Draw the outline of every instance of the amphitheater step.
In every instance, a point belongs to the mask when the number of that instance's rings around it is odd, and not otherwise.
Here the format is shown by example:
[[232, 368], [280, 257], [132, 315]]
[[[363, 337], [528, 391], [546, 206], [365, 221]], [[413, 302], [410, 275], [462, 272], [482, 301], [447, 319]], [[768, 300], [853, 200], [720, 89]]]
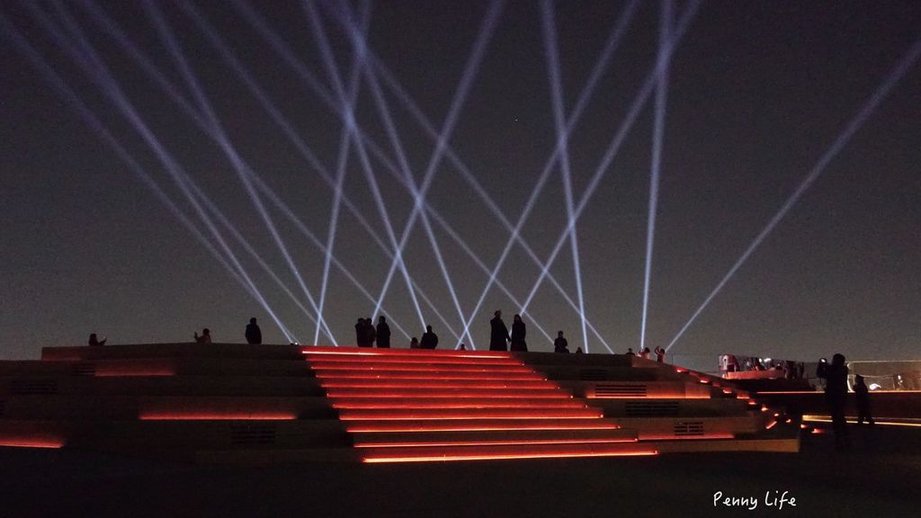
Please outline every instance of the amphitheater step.
[[403, 447], [369, 448], [362, 450], [362, 461], [366, 463], [411, 462], [493, 460], [539, 458], [622, 456], [654, 455], [658, 452], [654, 447], [632, 443], [573, 443], [563, 444], [489, 445], [490, 446], [474, 445], [426, 447]]

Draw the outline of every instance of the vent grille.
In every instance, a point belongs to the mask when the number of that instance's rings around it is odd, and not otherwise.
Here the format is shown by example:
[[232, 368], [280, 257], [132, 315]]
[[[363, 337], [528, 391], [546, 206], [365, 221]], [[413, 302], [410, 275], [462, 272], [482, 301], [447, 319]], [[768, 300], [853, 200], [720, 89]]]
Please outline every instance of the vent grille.
[[266, 424], [248, 424], [244, 425], [231, 425], [231, 444], [240, 446], [257, 445], [273, 445], [276, 441], [276, 430], [274, 425]]
[[683, 436], [704, 435], [704, 426], [702, 421], [695, 421], [693, 422], [676, 422], [674, 426], [674, 434], [677, 436]]
[[583, 381], [602, 381], [608, 378], [606, 370], [602, 369], [581, 369], [579, 372], [579, 379]]
[[96, 375], [96, 364], [92, 363], [77, 363], [72, 366], [72, 374], [76, 376], [87, 376], [91, 377]]
[[636, 401], [636, 402], [626, 402], [626, 415], [629, 417], [671, 417], [677, 415], [678, 411], [678, 402], [674, 401]]
[[596, 396], [621, 396], [646, 397], [647, 393], [647, 385], [643, 384], [606, 383], [595, 385], [595, 392]]
[[15, 395], [37, 395], [58, 394], [58, 385], [56, 380], [50, 379], [18, 379], [12, 381], [10, 387], [10, 392]]

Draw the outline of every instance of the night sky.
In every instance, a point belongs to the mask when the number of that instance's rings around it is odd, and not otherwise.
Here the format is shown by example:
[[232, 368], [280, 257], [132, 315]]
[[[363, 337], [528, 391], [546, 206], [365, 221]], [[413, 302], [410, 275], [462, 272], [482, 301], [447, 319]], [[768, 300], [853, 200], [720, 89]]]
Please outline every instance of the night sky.
[[[400, 165], [405, 163], [417, 187], [433, 164], [424, 212], [465, 318], [472, 312], [505, 245], [558, 141], [543, 3], [533, 2], [386, 1], [370, 3], [302, 2], [9, 2], [0, 3], [0, 223], [0, 357], [37, 358], [41, 346], [83, 344], [91, 331], [117, 343], [190, 341], [193, 331], [209, 326], [216, 341], [242, 341], [245, 322], [256, 316], [268, 343], [314, 343], [316, 314], [291, 266], [319, 305], [335, 189], [339, 163], [344, 155], [343, 189], [322, 316], [339, 344], [354, 343], [354, 319], [373, 314], [394, 250], [382, 210], [398, 242], [415, 204]], [[548, 9], [557, 39], [563, 120], [568, 119], [613, 31], [623, 24], [622, 36], [566, 142], [573, 197], [577, 205], [644, 84], [648, 95], [576, 224], [585, 316], [616, 353], [640, 345], [651, 170], [659, 173], [645, 345], [670, 345], [679, 362], [710, 369], [723, 352], [808, 360], [842, 351], [849, 359], [917, 359], [921, 335], [921, 71], [917, 63], [921, 5], [917, 2], [735, 2], [690, 2], [560, 2]], [[463, 326], [423, 220], [417, 217], [402, 254], [425, 320], [420, 322], [402, 271], [397, 269], [382, 304], [400, 348], [431, 323], [445, 348], [457, 345]], [[525, 314], [530, 350], [553, 350], [544, 334], [564, 330], [573, 350], [583, 344], [579, 304], [572, 248], [566, 240], [549, 271], [567, 296], [545, 280]], [[487, 346], [491, 313], [500, 308], [508, 325], [541, 273], [531, 256], [516, 243], [496, 277], [518, 302], [494, 285], [473, 317], [471, 332], [477, 347]], [[568, 225], [564, 168], [556, 162], [521, 231], [525, 242], [543, 263]], [[676, 341], [676, 335], [823, 157], [821, 173]], [[901, 63], [904, 72], [835, 154], [827, 152]], [[259, 302], [204, 222], [206, 215], [288, 334]], [[453, 105], [458, 108], [445, 155], [417, 116], [439, 133]], [[356, 83], [355, 133], [343, 132], [343, 107]], [[659, 60], [684, 15], [689, 22], [669, 61]], [[338, 78], [332, 82], [322, 50], [326, 40]], [[356, 75], [356, 49], [365, 37], [368, 50]], [[589, 351], [608, 352], [589, 330]], [[478, 40], [483, 52], [478, 68], [469, 66]], [[454, 98], [468, 69], [467, 96]], [[139, 174], [147, 174], [166, 198], [157, 195]], [[398, 154], [388, 128], [394, 128], [403, 152]], [[170, 199], [194, 233], [163, 201]], [[193, 181], [200, 194], [182, 193]], [[655, 102], [664, 107], [656, 127]], [[333, 342], [324, 329], [318, 342]]]

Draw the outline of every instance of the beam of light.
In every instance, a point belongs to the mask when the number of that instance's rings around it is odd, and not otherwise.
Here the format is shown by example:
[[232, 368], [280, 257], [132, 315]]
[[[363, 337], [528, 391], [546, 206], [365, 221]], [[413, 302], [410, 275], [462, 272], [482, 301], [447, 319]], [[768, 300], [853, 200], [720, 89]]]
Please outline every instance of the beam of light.
[[[322, 87], [309, 69], [295, 57], [282, 40], [270, 29], [262, 18], [245, 3], [238, 1], [234, 3], [240, 12], [282, 59], [290, 67], [302, 78], [310, 89], [341, 118], [345, 117], [339, 105], [327, 91]], [[302, 153], [309, 150], [281, 116], [276, 116], [277, 110], [273, 110], [265, 95], [260, 96], [258, 88], [247, 72], [241, 68], [220, 38], [201, 16], [194, 16], [191, 4], [182, 3], [182, 7], [193, 16], [225, 59], [233, 66], [244, 82], [260, 99], [275, 121], [284, 129], [286, 134]], [[398, 181], [405, 185], [405, 181], [399, 173], [398, 168], [368, 136], [362, 132], [360, 127], [355, 128], [365, 145]], [[387, 84], [404, 98], [414, 116], [423, 124], [431, 135], [438, 134], [418, 108], [401, 88], [394, 78], [390, 77]], [[459, 165], [467, 178], [481, 196], [485, 196], [493, 208], [497, 207], [475, 178], [449, 147], [446, 151], [448, 157], [455, 165]], [[363, 217], [345, 197], [343, 201], [369, 232], [372, 238], [390, 256], [389, 251]], [[611, 54], [626, 27], [629, 16], [624, 16], [617, 30], [609, 40], [605, 53]], [[316, 159], [311, 160], [312, 154], [304, 155], [331, 186], [332, 180]], [[550, 280], [573, 308], [577, 309], [576, 305], [551, 275]], [[417, 286], [420, 294], [442, 320], [446, 322]], [[592, 82], [596, 82], [602, 73], [599, 66], [592, 75]], [[589, 328], [601, 341], [605, 340], [589, 322]], [[530, 247], [525, 247], [534, 261], [538, 261], [537, 256]], [[500, 219], [510, 228], [508, 221], [500, 214]], [[463, 241], [458, 241], [465, 249], [470, 250]], [[426, 210], [435, 211], [431, 206], [426, 205]], [[439, 223], [444, 226], [446, 222], [442, 218]], [[628, 7], [636, 6], [635, 0]]]
[[[201, 206], [202, 203], [225, 227], [282, 290], [304, 313], [309, 319], [314, 320], [312, 314], [307, 310], [235, 227], [179, 165], [148, 128], [109, 72], [107, 68], [83, 36], [79, 28], [64, 11], [59, 11], [62, 17], [71, 30], [86, 54], [85, 56], [73, 50], [40, 11], [33, 11], [49, 33], [80, 62], [83, 69], [122, 112], [127, 119], [164, 164], [171, 177], [184, 194], [240, 273], [255, 290], [254, 285], [210, 218]], [[282, 326], [284, 334], [292, 341], [298, 341], [286, 327]]]
[[[594, 68], [573, 111], [569, 126], [570, 131], [581, 115], [595, 87], [628, 26], [639, 3], [635, 0], [627, 5], [611, 33], [599, 59]], [[519, 234], [520, 224], [517, 231], [489, 194], [466, 165], [451, 148], [447, 147], [445, 152], [448, 159], [502, 224], [511, 232], [514, 240], [520, 243], [531, 259], [539, 266], [543, 265], [534, 251]], [[367, 59], [394, 94], [404, 105], [431, 138], [438, 139], [438, 132], [434, 126], [387, 67], [369, 51]], [[552, 275], [548, 278], [574, 310], [578, 311], [578, 307]], [[545, 167], [538, 184], [542, 185], [548, 179], [558, 148]], [[482, 303], [485, 293], [465, 324], [465, 334]], [[589, 323], [589, 327], [597, 337], [607, 347], [605, 340]], [[495, 274], [491, 276], [490, 285], [496, 280]]]
[[[339, 155], [337, 159], [337, 165], [332, 208], [330, 214], [328, 233], [325, 252], [318, 311], [322, 314], [324, 308], [331, 264], [343, 191], [343, 187], [348, 159], [351, 137], [348, 125], [343, 123], [339, 144]], [[360, 79], [362, 55], [357, 49], [354, 53], [349, 78], [347, 110], [354, 112], [360, 88]], [[360, 29], [363, 34], [367, 32], [370, 16], [370, 4], [367, 0], [363, 2]], [[319, 324], [316, 328], [314, 343], [318, 343], [321, 329]]]
[[574, 273], [576, 284], [584, 352], [589, 353], [589, 344], [586, 324], [584, 299], [577, 233], [573, 213], [573, 198], [571, 173], [568, 146], [568, 140], [563, 103], [563, 90], [561, 82], [561, 69], [558, 53], [558, 40], [556, 32], [552, 0], [543, 0], [541, 4], [542, 22], [544, 34], [545, 53], [552, 96], [552, 106], [557, 135], [557, 146], [564, 190], [565, 203], [569, 225], [572, 229], [570, 240]]
[[[459, 83], [451, 102], [450, 107], [436, 141], [436, 146], [424, 174], [421, 187], [414, 194], [414, 205], [404, 229], [396, 254], [401, 256], [417, 218], [422, 212], [423, 203], [435, 177], [436, 172], [443, 157], [460, 112], [479, 69], [487, 45], [494, 31], [503, 7], [503, 1], [495, 1], [490, 3], [489, 9], [481, 25], [479, 32], [465, 66]], [[397, 264], [393, 260], [383, 287], [379, 304], [385, 295]], [[360, 38], [354, 30], [350, 31], [357, 46], [363, 53], [367, 52], [365, 42], [356, 38]], [[382, 102], [383, 98], [376, 86], [377, 80], [371, 72], [368, 76], [372, 84], [372, 90], [376, 91], [375, 97]], [[437, 245], [433, 244], [441, 265], [443, 265]], [[452, 297], [456, 300], [452, 286]], [[385, 120], [390, 121], [389, 117], [385, 115]], [[446, 276], [450, 287], [450, 278]]]
[[921, 37], [919, 37], [886, 77], [882, 83], [857, 112], [820, 158], [786, 201], [746, 249], [716, 286], [704, 300], [667, 346], [666, 351], [670, 350], [713, 299], [798, 201], [863, 125], [898, 82], [915, 64], [921, 54]]
[[[270, 114], [275, 122], [279, 124], [302, 155], [330, 186], [335, 184], [324, 167], [262, 91], [238, 60], [228, 51], [214, 30], [198, 13], [191, 4], [183, 3], [179, 5], [201, 27], [204, 33]], [[153, 79], [182, 110], [188, 116], [211, 138], [216, 138], [208, 125], [170, 82], [163, 77], [151, 63], [136, 47], [110, 18], [92, 2], [82, 4], [89, 9], [92, 16], [122, 47], [142, 69], [147, 75]], [[257, 187], [314, 246], [325, 253], [324, 245], [262, 179], [257, 175], [252, 178]], [[354, 204], [347, 197], [342, 200], [385, 253], [389, 253], [386, 247]], [[375, 302], [374, 297], [334, 255], [333, 263], [360, 292], [371, 302]], [[410, 335], [392, 316], [388, 314], [391, 324], [408, 339]], [[425, 301], [431, 306], [431, 302], [424, 294], [420, 293]], [[415, 288], [421, 292], [420, 286]]]
[[335, 343], [335, 337], [324, 320], [322, 313], [304, 280], [273, 220], [256, 191], [250, 178], [252, 169], [238, 153], [230, 140], [201, 85], [185, 58], [180, 46], [155, 3], [150, 0], [144, 0], [144, 6], [161, 39], [166, 46], [197, 102], [201, 112], [206, 118], [217, 139], [219, 146], [232, 166], [251, 201], [256, 209], [278, 250], [316, 314], [317, 325], [323, 327]]
[[[574, 310], [584, 316], [584, 312], [575, 303], [556, 280], [545, 265], [521, 237], [520, 232], [553, 168], [555, 161], [562, 149], [557, 145], [544, 167], [533, 189], [517, 222], [513, 227], [504, 216], [500, 218], [512, 234], [490, 274], [486, 284], [473, 310], [464, 325], [468, 328], [479, 311], [491, 287], [496, 281], [498, 274], [516, 241], [521, 245], [532, 259], [549, 277], [552, 283]], [[637, 6], [637, 2], [631, 2], [624, 10], [612, 31], [605, 46], [577, 100], [566, 126], [566, 139], [573, 130], [580, 118], [603, 73], [606, 69], [630, 21]], [[613, 351], [602, 336], [589, 322], [589, 327], [602, 344], [613, 354]], [[526, 314], [528, 303], [520, 304], [520, 312]]]
[[[282, 59], [333, 112], [347, 123], [350, 119], [342, 104], [322, 86], [307, 66], [302, 63], [254, 10], [242, 0], [234, 0], [234, 6], [269, 44]], [[277, 109], [271, 111], [267, 96], [258, 93], [260, 89], [246, 71], [232, 55], [218, 35], [200, 15], [196, 15], [191, 5], [182, 4], [189, 14], [193, 16], [209, 37], [209, 39], [245, 82], [247, 86], [259, 99], [267, 110], [273, 115], [273, 119], [284, 129], [286, 134], [302, 153], [308, 151], [305, 157], [329, 185], [334, 186], [334, 181], [319, 161], [309, 159], [313, 155], [297, 134], [279, 113]], [[383, 151], [354, 123], [351, 128], [357, 138], [356, 142], [366, 146], [377, 159], [381, 161], [400, 183], [406, 184], [397, 166], [392, 163]], [[343, 194], [343, 201], [389, 258], [393, 258], [393, 253], [377, 234], [357, 207]], [[410, 278], [410, 293], [414, 296], [418, 294], [445, 326], [448, 331], [456, 337], [457, 333], [417, 283]], [[421, 317], [421, 312], [417, 306], [417, 314]], [[409, 334], [402, 330], [408, 339]], [[378, 299], [371, 299], [376, 304]]]
[[[503, 2], [492, 2], [481, 27], [467, 62], [436, 143], [436, 147], [425, 171], [421, 187], [417, 189], [397, 132], [376, 77], [369, 67], [366, 72], [376, 102], [407, 182], [411, 189], [415, 202], [402, 234], [397, 255], [401, 255], [410, 236], [417, 217], [421, 216], [422, 222], [456, 309], [462, 321], [464, 316], [439, 246], [424, 209], [426, 196], [432, 184], [456, 123], [459, 114], [479, 69], [488, 42], [493, 34], [503, 8]], [[367, 55], [367, 45], [362, 35], [357, 33], [353, 26], [350, 31], [357, 52]], [[382, 302], [396, 266], [393, 260], [378, 303]], [[471, 346], [475, 348], [472, 337], [468, 334], [460, 336], [461, 341], [466, 335]]]
[[[338, 73], [333, 55], [321, 24], [312, 9], [312, 4], [305, 4], [309, 15], [313, 12], [314, 16], [308, 16], [313, 30], [311, 32], [317, 45], [320, 49], [323, 63], [337, 96], [341, 111], [344, 116], [344, 122], [350, 134], [355, 136], [355, 149], [360, 163], [388, 238], [394, 250], [394, 269], [399, 268], [408, 289], [411, 301], [419, 319], [420, 325], [424, 328], [427, 323], [420, 306], [405, 262], [402, 257], [402, 250], [398, 242], [389, 213], [386, 202], [382, 194], [366, 149], [357, 132], [357, 125], [354, 112], [348, 104], [347, 94]], [[376, 314], [380, 311], [381, 301], [380, 296], [372, 314]], [[392, 269], [383, 285], [387, 286], [392, 278]]]
[[[490, 269], [472, 250], [469, 246], [456, 232], [447, 222], [443, 220], [442, 216], [429, 207], [426, 209], [434, 220], [440, 224], [449, 235], [486, 275], [490, 275]], [[512, 302], [515, 306], [521, 306], [520, 302], [501, 280], [496, 279], [496, 285]], [[547, 340], [552, 343], [554, 339], [536, 319], [532, 319], [532, 323]], [[468, 331], [468, 335], [471, 339], [471, 346], [473, 341], [472, 336]], [[523, 310], [522, 315], [528, 315]]]
[[[65, 50], [80, 63], [83, 70], [119, 108], [164, 164], [174, 181], [192, 205], [196, 212], [233, 265], [238, 275], [242, 277], [253, 295], [259, 292], [241, 264], [222, 237], [220, 232], [214, 225], [195, 198], [195, 194], [211, 202], [199, 189], [194, 193], [190, 191], [189, 185], [197, 188], [166, 152], [149, 130], [112, 78], [104, 64], [99, 60], [79, 30], [61, 6], [57, 6], [59, 14], [71, 29], [86, 55], [76, 51], [63, 37], [43, 12], [28, 5], [33, 15], [45, 29], [49, 33], [54, 37], [60, 47]], [[270, 314], [285, 334], [294, 338], [284, 324], [270, 310]], [[79, 99], [74, 93], [74, 98]]]
[[[601, 180], [610, 167], [620, 148], [629, 133], [641, 110], [650, 96], [657, 82], [659, 65], [658, 59], [637, 94], [627, 114], [612, 139], [581, 197], [575, 209], [573, 222], [578, 220], [599, 185]], [[689, 3], [677, 24], [671, 40], [665, 51], [666, 55], [665, 59], [669, 61], [677, 46], [693, 19], [701, 3], [695, 0]], [[529, 305], [543, 281], [549, 274], [549, 270], [566, 241], [572, 226], [568, 224], [566, 229], [562, 232], [546, 262], [540, 275], [531, 290], [525, 302], [525, 308]]]
[[646, 334], [652, 262], [661, 168], [661, 160], [665, 123], [668, 88], [669, 61], [666, 57], [666, 50], [670, 38], [669, 33], [672, 16], [672, 0], [662, 0], [661, 5], [659, 39], [659, 58], [654, 105], [654, 121], [648, 209], [646, 249], [643, 285], [643, 297], [639, 351], [643, 351], [646, 341]]
[[[0, 22], [3, 26], [3, 33], [13, 42], [45, 79], [71, 106], [97, 136], [114, 150], [116, 155], [127, 165], [129, 169], [181, 223], [267, 313], [290, 342], [295, 338], [273, 310], [261, 293], [252, 282], [235, 259], [231, 259], [235, 264], [231, 264], [193, 222], [162, 189], [159, 185], [119, 142], [60, 76], [51, 68], [39, 54], [1, 14]], [[227, 246], [217, 235], [216, 239], [225, 251]], [[233, 258], [233, 253], [227, 256]]]

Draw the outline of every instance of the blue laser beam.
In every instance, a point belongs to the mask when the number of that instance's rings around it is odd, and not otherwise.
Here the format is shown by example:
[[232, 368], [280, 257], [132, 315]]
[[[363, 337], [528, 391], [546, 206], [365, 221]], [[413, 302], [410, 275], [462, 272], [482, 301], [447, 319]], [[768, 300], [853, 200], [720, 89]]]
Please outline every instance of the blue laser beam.
[[162, 40], [166, 45], [176, 64], [198, 103], [200, 110], [204, 115], [217, 138], [220, 147], [231, 164], [246, 192], [255, 207], [271, 237], [308, 301], [315, 311], [318, 325], [323, 326], [335, 343], [335, 338], [324, 319], [311, 292], [308, 288], [283, 239], [250, 180], [251, 168], [238, 153], [224, 130], [220, 121], [198, 80], [188, 64], [179, 45], [155, 3], [149, 0], [145, 0], [144, 5]]
[[127, 165], [130, 170], [180, 222], [254, 299], [266, 312], [289, 341], [295, 338], [248, 276], [240, 264], [217, 233], [215, 239], [228, 255], [227, 259], [165, 192], [153, 178], [119, 142], [79, 97], [12, 25], [0, 13], [0, 25], [4, 26], [2, 33], [8, 37], [29, 60], [50, 85], [62, 96], [101, 140], [111, 147], [118, 157]]
[[[572, 222], [578, 221], [598, 187], [605, 174], [609, 169], [620, 148], [633, 126], [641, 110], [652, 93], [658, 79], [658, 59], [635, 97], [624, 119], [614, 135], [576, 206]], [[682, 38], [694, 17], [700, 5], [699, 1], [692, 1], [686, 7], [673, 33], [666, 52], [666, 59], [670, 59], [678, 43]], [[544, 279], [548, 277], [548, 272], [566, 241], [572, 226], [567, 222], [567, 228], [563, 230], [547, 259], [539, 276], [525, 301], [525, 307], [529, 305]]]
[[564, 190], [564, 197], [569, 225], [572, 229], [570, 236], [572, 258], [574, 274], [577, 290], [583, 345], [585, 352], [590, 352], [585, 314], [585, 308], [576, 224], [573, 218], [573, 205], [572, 176], [570, 165], [568, 146], [568, 135], [566, 129], [566, 121], [563, 104], [563, 90], [561, 82], [561, 69], [558, 53], [558, 42], [553, 11], [552, 0], [542, 0], [541, 5], [542, 23], [544, 35], [545, 53], [552, 96], [552, 108], [557, 135], [557, 146], [560, 150], [559, 155], [559, 162]]
[[670, 350], [722, 289], [806, 192], [873, 113], [899, 81], [915, 64], [921, 54], [921, 34], [915, 42], [896, 64], [877, 89], [867, 100], [823, 154], [780, 208], [744, 251], [716, 286], [698, 307], [667, 346], [666, 351]]
[[654, 106], [654, 122], [650, 172], [646, 249], [644, 269], [642, 310], [639, 351], [643, 351], [646, 341], [647, 322], [656, 219], [657, 213], [661, 172], [661, 159], [664, 136], [668, 86], [669, 61], [666, 57], [666, 49], [670, 38], [669, 33], [672, 16], [672, 0], [662, 0], [661, 4], [659, 46], [659, 58]]

